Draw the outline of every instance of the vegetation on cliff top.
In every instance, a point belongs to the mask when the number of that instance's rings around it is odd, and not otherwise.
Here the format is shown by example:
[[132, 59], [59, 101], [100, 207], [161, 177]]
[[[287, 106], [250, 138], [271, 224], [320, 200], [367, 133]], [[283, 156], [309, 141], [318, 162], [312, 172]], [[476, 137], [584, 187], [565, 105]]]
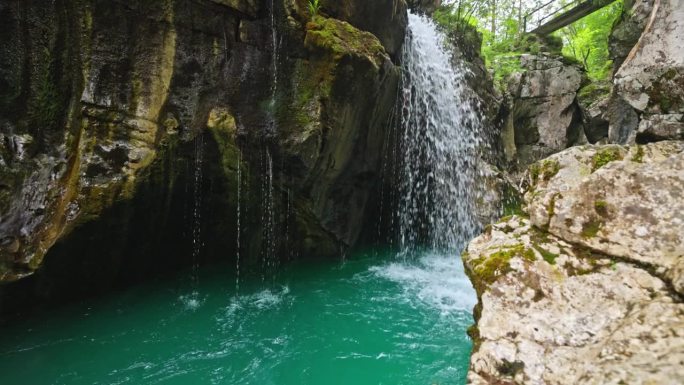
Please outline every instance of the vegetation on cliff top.
[[[469, 35], [480, 34], [482, 42], [482, 55], [493, 74], [495, 82], [501, 89], [510, 74], [521, 70], [519, 58], [521, 54], [547, 52], [563, 55], [568, 60], [582, 65], [592, 80], [606, 79], [610, 74], [612, 66], [608, 50], [608, 38], [614, 24], [623, 12], [623, 0], [618, 1], [544, 38], [525, 33], [525, 23], [531, 12], [543, 5], [546, 1], [496, 0], [481, 1], [471, 0], [451, 0], [437, 10], [433, 16], [436, 22], [446, 31]], [[550, 16], [554, 7], [547, 7], [535, 13], [533, 17], [542, 18]], [[559, 6], [566, 3], [558, 1]]]

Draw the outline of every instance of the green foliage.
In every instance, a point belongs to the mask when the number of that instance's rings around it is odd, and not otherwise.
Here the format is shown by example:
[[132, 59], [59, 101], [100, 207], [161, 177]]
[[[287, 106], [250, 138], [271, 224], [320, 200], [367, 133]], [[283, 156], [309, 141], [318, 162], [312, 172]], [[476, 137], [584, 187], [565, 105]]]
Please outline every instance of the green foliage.
[[540, 179], [544, 181], [548, 181], [556, 175], [560, 170], [560, 163], [555, 159], [547, 159], [530, 165], [528, 169], [533, 183], [536, 184]]
[[[539, 0], [524, 1], [520, 0], [454, 0], [440, 7], [433, 16], [437, 24], [444, 30], [452, 34], [462, 34], [474, 28], [482, 37], [482, 54], [487, 66], [491, 70], [496, 86], [501, 89], [505, 88], [507, 79], [514, 73], [522, 71], [519, 58], [522, 53], [537, 54], [543, 52], [562, 54], [568, 62], [582, 64], [587, 70], [589, 75], [593, 80], [606, 78], [611, 72], [612, 65], [608, 55], [608, 37], [616, 20], [620, 17], [623, 7], [623, 0], [619, 0], [603, 9], [578, 21], [553, 35], [542, 38], [524, 32], [525, 15], [546, 2]], [[552, 8], [543, 8], [534, 15], [537, 17], [547, 17]]]
[[502, 201], [503, 209], [503, 217], [509, 217], [513, 215], [523, 216], [527, 216], [526, 215], [522, 208], [523, 200], [519, 193], [510, 185], [506, 184], [503, 191], [503, 197]]
[[588, 16], [557, 32], [564, 42], [563, 54], [568, 57], [574, 58], [583, 65], [592, 80], [601, 80], [610, 77], [612, 69], [612, 62], [609, 57], [608, 44], [608, 38], [615, 23], [622, 13], [624, 0], [620, 0]]
[[612, 161], [621, 160], [624, 158], [618, 147], [608, 147], [600, 150], [592, 157], [592, 172], [596, 171]]
[[309, 12], [312, 17], [317, 15], [319, 12], [321, 7], [320, 0], [309, 0], [308, 7]]

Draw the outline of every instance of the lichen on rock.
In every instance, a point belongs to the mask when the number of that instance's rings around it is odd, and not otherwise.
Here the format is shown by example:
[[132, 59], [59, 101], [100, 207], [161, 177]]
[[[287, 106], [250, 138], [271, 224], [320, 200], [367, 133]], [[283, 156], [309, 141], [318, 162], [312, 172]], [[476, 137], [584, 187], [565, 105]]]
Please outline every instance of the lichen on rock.
[[573, 147], [532, 165], [526, 173], [525, 211], [530, 215], [529, 219], [517, 216], [504, 218], [471, 242], [463, 256], [464, 264], [477, 292], [479, 301], [475, 311], [476, 324], [469, 333], [475, 342], [468, 378], [472, 384], [507, 383], [583, 384], [604, 383], [643, 383], [676, 384], [684, 375], [684, 335], [675, 331], [684, 326], [684, 251], [681, 240], [684, 233], [684, 209], [681, 198], [684, 188], [684, 142], [666, 141], [646, 145], [626, 147], [617, 145]]

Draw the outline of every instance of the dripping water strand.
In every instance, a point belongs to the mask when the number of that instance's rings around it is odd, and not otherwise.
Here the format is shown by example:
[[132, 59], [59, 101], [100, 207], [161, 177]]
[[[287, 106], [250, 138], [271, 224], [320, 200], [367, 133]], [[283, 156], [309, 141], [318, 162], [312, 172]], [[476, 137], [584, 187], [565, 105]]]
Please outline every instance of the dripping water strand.
[[199, 266], [199, 259], [202, 246], [201, 227], [202, 191], [203, 172], [202, 168], [203, 164], [203, 155], [204, 147], [202, 135], [198, 135], [194, 144], [194, 162], [193, 185], [193, 201], [192, 224], [192, 267], [191, 278], [193, 289], [193, 296], [197, 295], [199, 280], [198, 274]]
[[241, 235], [241, 212], [242, 178], [242, 169], [241, 165], [242, 161], [242, 150], [238, 147], [237, 172], [237, 225], [236, 248], [236, 267], [235, 290], [236, 296], [240, 295], [239, 294], [240, 284], [240, 251], [241, 245], [240, 241]]
[[[388, 239], [383, 239], [383, 231], [393, 231], [393, 215], [390, 215], [387, 221], [389, 223], [384, 223], [385, 213], [385, 201], [389, 198], [389, 202], [394, 202], [393, 191], [396, 189], [389, 189], [389, 193], [385, 191], [388, 183], [392, 183], [395, 179], [393, 177], [394, 169], [393, 165], [395, 161], [394, 154], [393, 136], [396, 130], [395, 129], [397, 122], [397, 106], [396, 102], [392, 109], [385, 126], [386, 128], [381, 168], [380, 193], [380, 204], [377, 228], [377, 242], [380, 244], [388, 243], [391, 250], [393, 243], [393, 236]], [[397, 90], [397, 101], [399, 96], [399, 90]], [[391, 195], [387, 198], [385, 196], [386, 193]]]
[[276, 17], [275, 0], [271, 0], [270, 17], [272, 39], [271, 44], [272, 53], [271, 68], [273, 76], [271, 85], [270, 108], [271, 111], [270, 134], [274, 135], [277, 131], [277, 126], [275, 110], [276, 108], [277, 96], [279, 81], [278, 69], [279, 55], [279, 50], [280, 46], [279, 41], [279, 35], [277, 30]]
[[272, 278], [276, 277], [273, 273], [276, 266], [276, 257], [275, 252], [276, 246], [274, 193], [273, 166], [273, 160], [270, 150], [266, 144], [262, 157], [262, 162], [264, 170], [264, 176], [261, 183], [261, 213], [262, 233], [263, 237], [261, 255], [262, 269], [262, 282], [265, 282], [267, 274]]

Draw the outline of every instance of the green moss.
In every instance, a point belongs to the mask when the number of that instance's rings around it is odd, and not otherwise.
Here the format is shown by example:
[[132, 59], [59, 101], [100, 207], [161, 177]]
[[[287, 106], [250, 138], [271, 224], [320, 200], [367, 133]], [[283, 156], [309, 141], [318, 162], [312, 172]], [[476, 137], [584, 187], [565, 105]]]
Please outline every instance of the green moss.
[[599, 150], [592, 158], [592, 172], [596, 171], [611, 162], [623, 159], [623, 156], [619, 148], [615, 147], [608, 147]]
[[524, 362], [520, 361], [515, 361], [511, 362], [504, 359], [501, 364], [497, 366], [497, 370], [503, 375], [513, 377], [518, 373], [524, 370], [524, 366], [525, 366]]
[[535, 164], [530, 165], [528, 169], [529, 174], [532, 181], [532, 184], [536, 184], [539, 178], [540, 172], [540, 167], [538, 163], [533, 163]]
[[667, 80], [672, 80], [677, 77], [678, 73], [676, 69], [675, 68], [671, 68], [662, 76]]
[[595, 210], [599, 215], [606, 216], [608, 215], [608, 205], [607, 201], [599, 200], [594, 203], [594, 208]]
[[507, 184], [504, 189], [502, 202], [503, 206], [503, 216], [505, 217], [515, 215], [523, 216], [526, 215], [522, 208], [523, 201], [518, 192]]
[[636, 147], [636, 151], [632, 158], [630, 159], [634, 162], [641, 163], [643, 162], [644, 150], [642, 146], [638, 145]]
[[556, 175], [557, 175], [560, 170], [560, 163], [555, 159], [546, 159], [544, 160], [533, 164], [529, 166], [528, 170], [532, 179], [533, 184], [536, 184], [540, 179], [544, 181], [548, 181]]
[[547, 159], [542, 162], [542, 176], [544, 180], [548, 181], [558, 173], [560, 169], [560, 164], [557, 160], [553, 159]]
[[555, 206], [557, 199], [562, 198], [562, 195], [559, 193], [555, 193], [551, 198], [547, 207], [547, 213], [549, 217], [549, 219], [555, 215]]
[[479, 330], [476, 324], [472, 324], [474, 325], [469, 326], [467, 330], [468, 337], [469, 336], [472, 340], [475, 345], [477, 345], [480, 341], [480, 339]]
[[29, 103], [29, 117], [31, 126], [39, 127], [44, 130], [48, 130], [55, 127], [60, 113], [60, 94], [56, 85], [53, 74], [51, 70], [54, 64], [54, 60], [51, 56], [51, 53], [46, 49], [44, 54], [48, 63], [44, 64], [42, 69], [42, 73], [36, 77], [34, 91]]
[[603, 222], [599, 220], [593, 219], [583, 224], [582, 231], [581, 235], [585, 238], [592, 238], [596, 236], [602, 227], [603, 226]]
[[601, 99], [609, 96], [611, 91], [612, 86], [612, 82], [606, 81], [593, 81], [581, 88], [577, 95], [578, 99], [581, 103], [587, 107], [597, 101]]
[[476, 283], [477, 285], [490, 284], [494, 282], [501, 276], [510, 271], [510, 267], [509, 263], [512, 258], [518, 257], [531, 262], [536, 260], [534, 251], [521, 244], [505, 248], [477, 260], [473, 262], [473, 270], [478, 280]]
[[345, 22], [334, 19], [315, 16], [306, 26], [307, 32], [304, 44], [310, 48], [322, 49], [338, 56], [351, 55], [365, 56], [378, 65], [375, 61], [378, 56], [384, 56], [385, 52], [384, 48], [377, 38], [370, 33], [362, 31]]
[[556, 258], [558, 258], [559, 254], [556, 254], [544, 249], [538, 245], [533, 245], [533, 246], [541, 255], [543, 259], [547, 262], [552, 265], [555, 265], [556, 262]]

